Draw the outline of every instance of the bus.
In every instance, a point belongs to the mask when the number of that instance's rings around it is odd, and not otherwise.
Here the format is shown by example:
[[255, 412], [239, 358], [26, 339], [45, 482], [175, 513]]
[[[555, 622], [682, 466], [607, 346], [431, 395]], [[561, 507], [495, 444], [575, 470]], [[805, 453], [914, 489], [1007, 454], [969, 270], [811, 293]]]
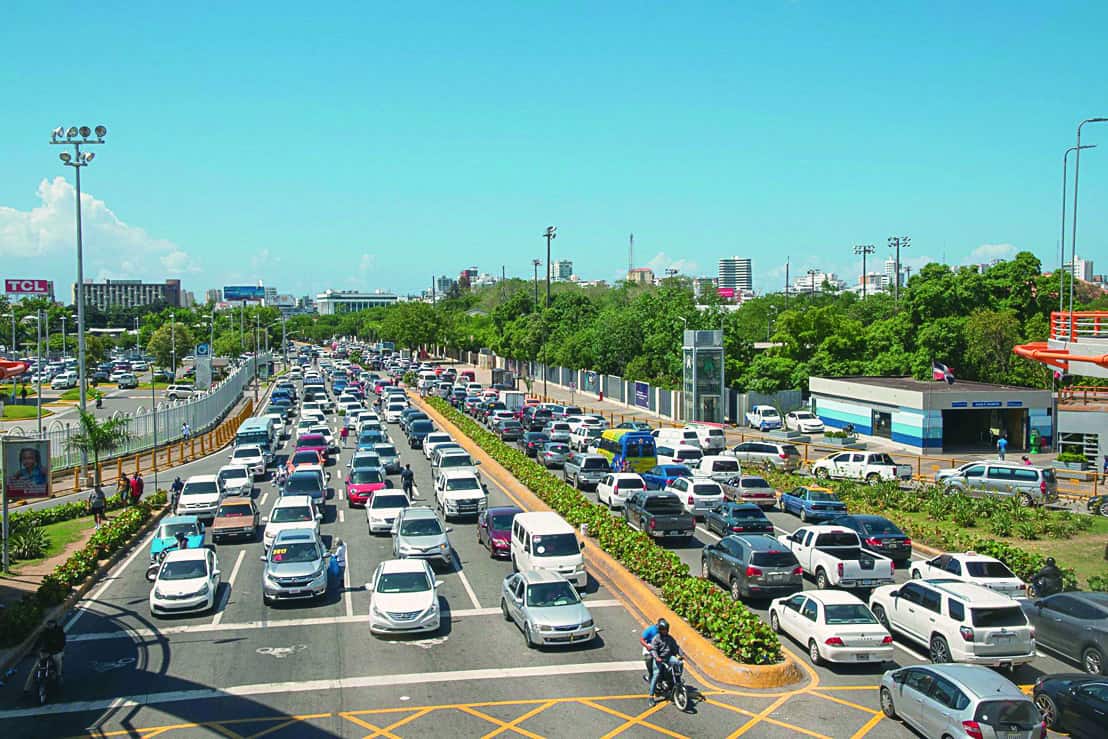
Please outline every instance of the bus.
[[645, 473], [657, 465], [655, 440], [650, 433], [625, 429], [610, 429], [602, 432], [597, 452], [605, 457], [613, 470], [621, 470], [625, 459], [630, 472]]
[[273, 453], [276, 433], [276, 428], [272, 419], [259, 416], [248, 418], [241, 424], [236, 433], [235, 440], [235, 446], [250, 444], [256, 444], [262, 447], [268, 455]]

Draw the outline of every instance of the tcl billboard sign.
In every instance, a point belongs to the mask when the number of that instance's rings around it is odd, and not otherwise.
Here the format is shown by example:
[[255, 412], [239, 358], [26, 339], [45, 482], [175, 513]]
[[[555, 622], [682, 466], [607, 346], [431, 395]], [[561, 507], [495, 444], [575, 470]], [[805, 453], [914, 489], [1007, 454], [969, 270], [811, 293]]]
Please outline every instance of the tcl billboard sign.
[[50, 281], [37, 279], [5, 279], [5, 290], [7, 294], [49, 295], [50, 291]]

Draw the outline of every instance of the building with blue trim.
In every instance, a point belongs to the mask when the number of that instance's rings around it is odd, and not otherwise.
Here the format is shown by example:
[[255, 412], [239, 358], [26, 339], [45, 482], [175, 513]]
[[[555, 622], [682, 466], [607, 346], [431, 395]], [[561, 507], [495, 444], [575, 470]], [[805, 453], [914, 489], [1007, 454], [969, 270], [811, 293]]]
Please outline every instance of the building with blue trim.
[[858, 433], [886, 438], [913, 448], [920, 453], [986, 451], [995, 449], [997, 439], [1002, 435], [1008, 438], [1010, 453], [1029, 449], [1032, 430], [1048, 441], [1053, 435], [1053, 397], [1049, 390], [961, 381], [950, 384], [904, 377], [811, 377], [809, 382], [812, 410], [829, 428], [843, 428], [851, 424]]

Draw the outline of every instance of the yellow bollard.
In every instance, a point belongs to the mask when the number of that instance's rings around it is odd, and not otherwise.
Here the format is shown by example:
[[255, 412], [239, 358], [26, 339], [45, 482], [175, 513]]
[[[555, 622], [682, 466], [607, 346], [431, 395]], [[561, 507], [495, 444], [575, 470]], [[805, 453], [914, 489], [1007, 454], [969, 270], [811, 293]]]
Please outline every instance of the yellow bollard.
[[121, 456], [117, 461], [116, 480], [122, 478], [123, 474], [123, 459]]
[[74, 490], [78, 492], [81, 488], [80, 483], [79, 468], [75, 468], [73, 473], [74, 485]]

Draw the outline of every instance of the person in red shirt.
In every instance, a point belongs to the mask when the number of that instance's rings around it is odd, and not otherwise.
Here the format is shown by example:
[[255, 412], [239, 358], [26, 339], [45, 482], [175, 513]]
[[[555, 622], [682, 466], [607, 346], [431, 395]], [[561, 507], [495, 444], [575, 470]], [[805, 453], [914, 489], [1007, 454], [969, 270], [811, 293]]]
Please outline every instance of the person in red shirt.
[[136, 472], [134, 476], [131, 480], [131, 501], [132, 505], [137, 505], [142, 496], [144, 488], [144, 481], [140, 472]]

